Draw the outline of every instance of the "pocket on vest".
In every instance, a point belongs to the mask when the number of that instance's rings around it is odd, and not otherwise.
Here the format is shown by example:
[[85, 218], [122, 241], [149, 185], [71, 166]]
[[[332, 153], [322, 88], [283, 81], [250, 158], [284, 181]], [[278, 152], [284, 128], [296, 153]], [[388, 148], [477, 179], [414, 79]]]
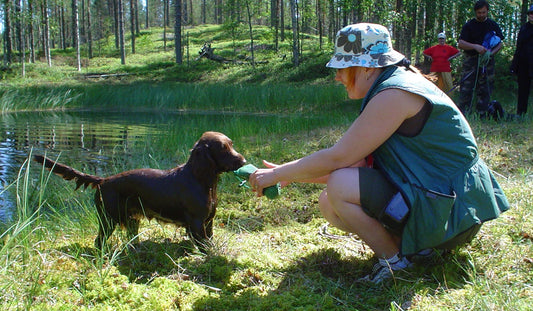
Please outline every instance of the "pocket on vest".
[[[412, 208], [409, 221], [406, 228], [412, 236], [415, 245], [413, 246], [418, 250], [434, 247], [442, 243], [447, 239], [446, 234], [448, 230], [449, 221], [455, 201], [456, 197], [455, 193], [449, 195], [425, 189], [417, 189], [416, 194], [418, 196], [416, 206], [419, 208]], [[404, 229], [404, 234], [406, 233]]]

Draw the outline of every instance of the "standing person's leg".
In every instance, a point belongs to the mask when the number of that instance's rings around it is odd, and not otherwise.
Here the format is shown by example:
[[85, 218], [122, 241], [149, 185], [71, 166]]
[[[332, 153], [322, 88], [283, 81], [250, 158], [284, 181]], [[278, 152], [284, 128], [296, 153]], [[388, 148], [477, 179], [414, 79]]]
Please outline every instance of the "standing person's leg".
[[488, 109], [491, 98], [491, 94], [493, 90], [494, 85], [495, 67], [495, 61], [493, 56], [486, 66], [482, 67], [478, 76], [477, 87], [477, 96], [478, 100], [476, 104], [476, 108], [477, 112], [481, 113], [485, 113]]
[[437, 84], [438, 88], [445, 92], [446, 92], [446, 82], [443, 74], [445, 73], [441, 72], [436, 72], [437, 78]]
[[531, 79], [527, 70], [519, 70], [517, 79], [518, 85], [518, 89], [517, 112], [518, 115], [522, 115], [526, 114], [527, 110], [529, 95], [530, 93]]
[[[447, 92], [453, 87], [453, 82], [451, 72], [441, 72], [441, 78], [443, 82], [442, 84], [443, 84], [441, 89], [446, 93]], [[450, 93], [449, 95], [451, 95]]]
[[463, 71], [463, 76], [461, 80], [459, 105], [459, 109], [464, 113], [462, 114], [468, 114], [471, 110], [472, 100], [476, 79], [476, 73], [478, 62], [478, 56], [465, 56], [462, 69]]

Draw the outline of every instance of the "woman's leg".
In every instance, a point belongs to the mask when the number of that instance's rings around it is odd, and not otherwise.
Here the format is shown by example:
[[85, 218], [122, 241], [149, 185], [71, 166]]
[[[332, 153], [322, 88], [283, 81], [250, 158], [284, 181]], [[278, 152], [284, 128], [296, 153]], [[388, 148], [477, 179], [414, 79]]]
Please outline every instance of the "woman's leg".
[[329, 201], [328, 198], [327, 190], [324, 190], [321, 194], [319, 198], [319, 208], [324, 218], [333, 226], [337, 228], [346, 232], [351, 232], [349, 228], [344, 225], [344, 224], [337, 214], [336, 214]]
[[320, 209], [325, 218], [333, 225], [345, 231], [357, 234], [359, 237], [369, 245], [378, 257], [383, 258], [390, 258], [399, 252], [399, 245], [398, 238], [394, 236], [386, 230], [380, 222], [367, 214], [361, 207], [359, 185], [359, 168], [346, 168], [335, 171], [331, 174], [328, 180], [327, 189], [321, 196], [319, 201], [320, 205]]

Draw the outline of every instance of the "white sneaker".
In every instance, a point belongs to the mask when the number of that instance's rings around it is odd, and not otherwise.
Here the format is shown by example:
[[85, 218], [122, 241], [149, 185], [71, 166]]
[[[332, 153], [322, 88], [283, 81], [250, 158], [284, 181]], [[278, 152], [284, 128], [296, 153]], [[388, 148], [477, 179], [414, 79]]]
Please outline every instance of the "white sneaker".
[[404, 257], [400, 257], [396, 255], [389, 259], [379, 259], [377, 263], [373, 267], [372, 272], [364, 277], [359, 279], [358, 281], [369, 282], [376, 284], [378, 284], [392, 277], [394, 272], [394, 271], [398, 271], [403, 270], [412, 266], [412, 263]]

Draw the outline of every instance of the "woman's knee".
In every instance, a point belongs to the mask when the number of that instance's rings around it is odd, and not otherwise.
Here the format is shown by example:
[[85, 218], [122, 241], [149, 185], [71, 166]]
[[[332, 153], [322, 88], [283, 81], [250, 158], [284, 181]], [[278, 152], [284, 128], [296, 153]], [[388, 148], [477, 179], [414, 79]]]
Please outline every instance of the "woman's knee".
[[344, 231], [349, 232], [349, 229], [344, 223], [339, 216], [336, 211], [333, 207], [328, 199], [328, 194], [326, 189], [320, 195], [318, 200], [319, 202], [319, 209], [323, 217], [333, 226]]
[[360, 205], [359, 188], [359, 179], [358, 168], [345, 168], [343, 169], [337, 170], [331, 173], [328, 179], [327, 188], [327, 196], [330, 203], [342, 201], [347, 202], [354, 204]]

